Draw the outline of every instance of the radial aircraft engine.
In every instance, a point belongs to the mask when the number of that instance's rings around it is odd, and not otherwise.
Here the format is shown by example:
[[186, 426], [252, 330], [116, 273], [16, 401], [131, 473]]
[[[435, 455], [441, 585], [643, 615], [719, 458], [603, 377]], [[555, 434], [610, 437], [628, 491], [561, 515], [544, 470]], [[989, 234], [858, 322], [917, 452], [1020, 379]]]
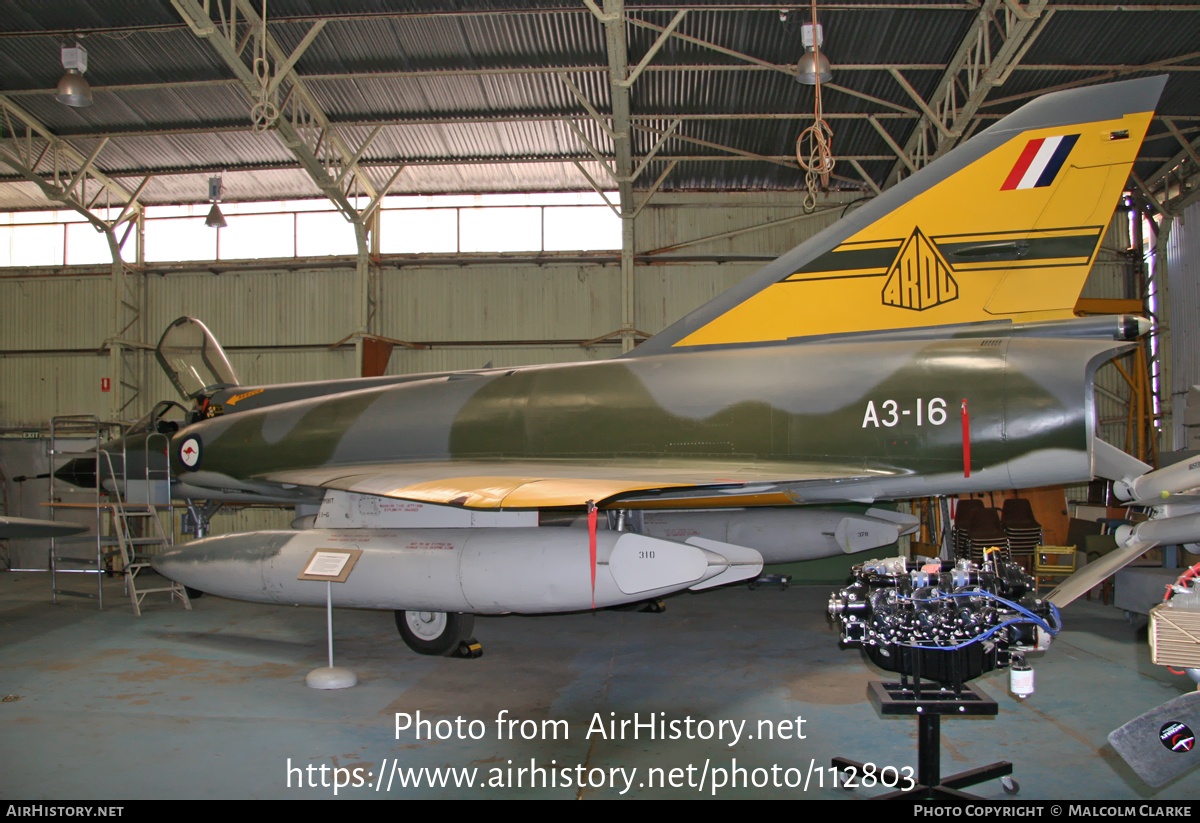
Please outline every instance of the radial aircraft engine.
[[166, 447], [177, 497], [256, 500], [296, 505], [295, 530], [209, 537], [159, 555], [154, 566], [167, 576], [201, 590], [265, 603], [323, 603], [326, 587], [298, 577], [319, 550], [355, 552], [356, 566], [332, 589], [333, 605], [392, 610], [409, 645], [423, 653], [446, 653], [470, 635], [472, 614], [563, 612], [627, 604], [754, 578], [764, 565], [880, 548], [917, 527], [915, 518], [890, 511], [885, 501], [1077, 482], [1101, 476], [1135, 483], [1149, 468], [1094, 438], [1093, 379], [1098, 366], [1132, 347], [1150, 324], [1137, 317], [1075, 318], [1072, 311], [1148, 125], [1165, 78], [1151, 78], [1050, 94], [1022, 107], [623, 356], [603, 361], [270, 386], [241, 386], [210, 333], [196, 320], [181, 317], [164, 336], [159, 356], [192, 406]]

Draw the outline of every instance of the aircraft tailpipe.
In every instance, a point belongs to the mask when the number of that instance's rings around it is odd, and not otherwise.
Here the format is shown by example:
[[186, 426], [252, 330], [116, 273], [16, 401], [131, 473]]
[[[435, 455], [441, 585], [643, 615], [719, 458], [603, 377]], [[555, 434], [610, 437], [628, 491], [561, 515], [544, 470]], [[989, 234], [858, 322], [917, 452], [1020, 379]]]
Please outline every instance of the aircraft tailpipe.
[[1045, 337], [1111, 339], [1119, 341], [1134, 340], [1151, 331], [1151, 324], [1148, 319], [1135, 315], [1111, 315], [1063, 320], [1039, 321], [1015, 324], [1011, 328], [1011, 335], [1015, 337]]

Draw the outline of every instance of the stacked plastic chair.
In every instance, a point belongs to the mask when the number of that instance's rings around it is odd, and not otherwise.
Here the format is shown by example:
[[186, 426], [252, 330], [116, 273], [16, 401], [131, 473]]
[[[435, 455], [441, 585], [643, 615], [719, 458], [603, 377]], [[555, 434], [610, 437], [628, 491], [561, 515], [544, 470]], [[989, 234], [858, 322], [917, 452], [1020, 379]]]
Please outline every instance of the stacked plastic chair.
[[1005, 499], [1001, 518], [1001, 522], [1013, 557], [1033, 557], [1038, 546], [1043, 544], [1043, 529], [1034, 516], [1029, 501], [1023, 498]]
[[975, 498], [959, 499], [955, 512], [955, 524], [952, 543], [954, 550], [955, 559], [965, 559], [969, 557], [967, 542], [967, 525], [974, 513], [985, 508], [983, 501]]
[[1007, 538], [996, 510], [989, 508], [981, 508], [970, 512], [962, 528], [964, 556], [976, 563], [983, 563], [986, 548], [1001, 548], [1004, 558], [1011, 558]]

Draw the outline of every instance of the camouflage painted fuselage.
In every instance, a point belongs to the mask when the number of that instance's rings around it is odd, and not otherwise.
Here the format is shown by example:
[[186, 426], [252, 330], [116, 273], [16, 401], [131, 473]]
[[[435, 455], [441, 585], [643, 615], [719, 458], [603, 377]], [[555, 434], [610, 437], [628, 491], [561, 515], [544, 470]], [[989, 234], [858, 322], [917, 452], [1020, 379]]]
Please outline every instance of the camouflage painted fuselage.
[[[1080, 481], [1091, 478], [1092, 380], [1096, 367], [1126, 345], [1109, 340], [969, 337], [960, 339], [827, 342], [697, 352], [431, 377], [239, 411], [186, 427], [172, 439], [172, 469], [187, 484], [214, 489], [258, 489], [325, 486], [469, 506], [535, 507], [571, 501], [477, 493], [480, 478], [569, 478], [608, 482], [609, 497], [687, 507], [891, 498]], [[180, 446], [199, 442], [200, 461], [190, 468], [180, 461]], [[968, 412], [969, 468], [964, 463], [963, 401]], [[388, 482], [356, 488], [354, 479], [384, 474]]]

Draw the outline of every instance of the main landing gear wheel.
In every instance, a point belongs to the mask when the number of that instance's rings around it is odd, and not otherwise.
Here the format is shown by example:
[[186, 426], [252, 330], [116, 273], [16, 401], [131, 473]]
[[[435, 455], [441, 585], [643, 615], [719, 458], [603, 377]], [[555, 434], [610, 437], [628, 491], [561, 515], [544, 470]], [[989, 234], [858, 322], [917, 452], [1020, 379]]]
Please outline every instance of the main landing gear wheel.
[[474, 615], [469, 614], [420, 611], [409, 611], [395, 610], [395, 621], [399, 632], [408, 647], [419, 654], [441, 656], [452, 654], [458, 650], [461, 642], [470, 638], [473, 630]]

